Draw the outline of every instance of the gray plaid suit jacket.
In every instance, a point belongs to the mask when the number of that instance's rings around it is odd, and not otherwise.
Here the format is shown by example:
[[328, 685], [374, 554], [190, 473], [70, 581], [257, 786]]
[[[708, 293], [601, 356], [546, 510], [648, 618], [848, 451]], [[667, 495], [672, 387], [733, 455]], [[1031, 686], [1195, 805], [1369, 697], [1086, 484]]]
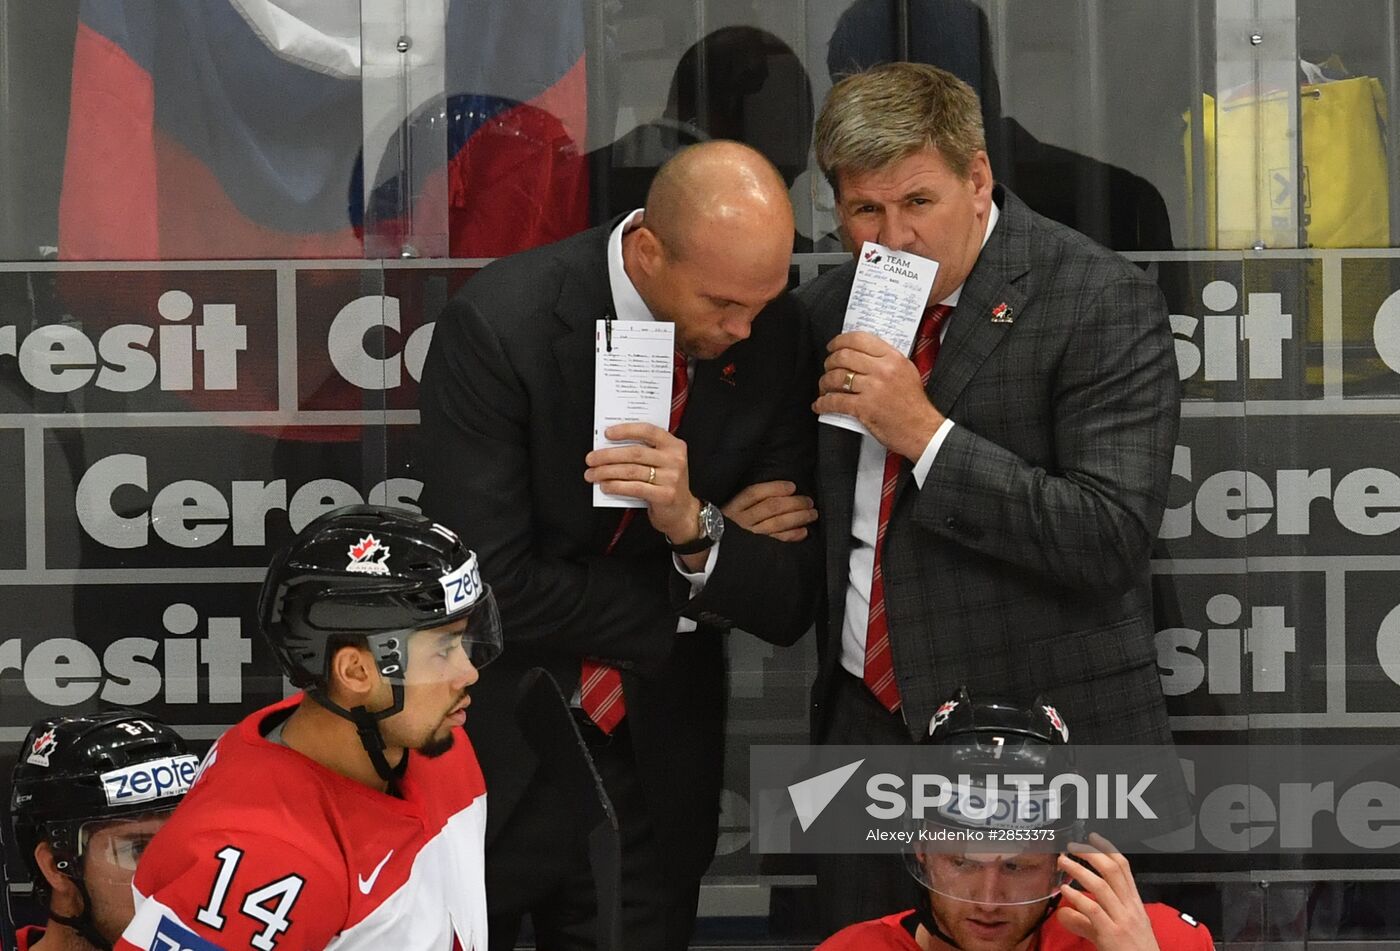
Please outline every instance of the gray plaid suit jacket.
[[[1179, 383], [1165, 301], [1156, 286], [1131, 264], [1079, 234], [1033, 212], [999, 185], [993, 193], [1002, 215], [962, 290], [927, 388], [933, 404], [955, 423], [920, 490], [906, 465], [899, 481], [882, 558], [894, 664], [911, 738], [922, 737], [937, 705], [964, 683], [978, 693], [1030, 698], [1042, 693], [1063, 712], [1075, 743], [1137, 743], [1170, 741], [1169, 725], [1156, 667], [1148, 558], [1163, 513], [1179, 416]], [[822, 741], [830, 690], [838, 674], [859, 436], [824, 424], [819, 435], [819, 504], [826, 548], [826, 605], [818, 615], [819, 671], [813, 694], [813, 735]], [[825, 359], [825, 343], [840, 330], [855, 268], [851, 262], [808, 282], [797, 295], [812, 325], [817, 360]], [[992, 321], [993, 308], [1008, 306], [1011, 323]]]

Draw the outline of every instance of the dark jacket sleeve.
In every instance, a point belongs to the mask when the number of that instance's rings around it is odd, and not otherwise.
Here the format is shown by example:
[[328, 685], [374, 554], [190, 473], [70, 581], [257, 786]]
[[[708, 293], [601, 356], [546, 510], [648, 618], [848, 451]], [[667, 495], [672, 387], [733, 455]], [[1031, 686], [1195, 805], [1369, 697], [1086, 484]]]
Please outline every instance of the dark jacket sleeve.
[[[799, 542], [785, 542], [750, 532], [733, 523], [728, 523], [713, 573], [702, 592], [683, 606], [682, 614], [703, 623], [737, 627], [781, 647], [792, 644], [810, 628], [823, 583], [820, 512], [818, 522], [810, 525], [807, 538]], [[814, 497], [816, 418], [810, 407], [815, 395], [816, 378], [810, 374], [808, 333], [794, 306], [784, 310], [787, 331], [781, 357], [790, 373], [777, 416], [760, 444], [759, 453], [747, 471], [743, 485], [782, 480], [794, 482], [799, 493]]]

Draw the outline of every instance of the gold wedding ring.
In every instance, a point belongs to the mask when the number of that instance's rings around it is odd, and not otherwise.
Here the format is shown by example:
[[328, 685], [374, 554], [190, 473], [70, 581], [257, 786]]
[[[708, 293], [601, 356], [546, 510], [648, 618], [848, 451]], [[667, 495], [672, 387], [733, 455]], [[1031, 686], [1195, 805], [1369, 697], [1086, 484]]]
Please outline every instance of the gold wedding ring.
[[648, 484], [654, 484], [655, 474], [656, 476], [656, 470], [654, 466], [650, 466], [649, 469], [649, 475], [647, 481]]
[[845, 379], [842, 386], [842, 390], [847, 393], [853, 393], [853, 382], [856, 375], [854, 371], [847, 371]]

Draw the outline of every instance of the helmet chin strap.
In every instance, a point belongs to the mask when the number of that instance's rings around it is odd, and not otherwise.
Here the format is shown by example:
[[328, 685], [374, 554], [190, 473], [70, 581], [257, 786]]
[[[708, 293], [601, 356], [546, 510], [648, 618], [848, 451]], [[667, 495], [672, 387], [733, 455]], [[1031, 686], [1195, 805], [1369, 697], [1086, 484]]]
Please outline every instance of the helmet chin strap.
[[75, 931], [81, 938], [101, 951], [112, 951], [112, 945], [97, 931], [92, 914], [92, 898], [84, 882], [76, 873], [68, 873], [64, 870], [79, 892], [83, 905], [82, 911], [75, 916], [62, 915], [51, 910], [48, 915], [50, 919]]
[[384, 754], [386, 747], [378, 722], [402, 711], [404, 704], [404, 688], [401, 683], [390, 682], [393, 700], [388, 708], [375, 712], [362, 705], [347, 709], [332, 702], [322, 689], [307, 690], [307, 694], [326, 709], [354, 724], [361, 744], [378, 776], [387, 783], [389, 794], [400, 796], [399, 781], [407, 762], [407, 750], [398, 767], [391, 766]]
[[941, 928], [933, 911], [929, 892], [925, 889], [921, 893], [915, 909], [918, 923], [933, 935], [951, 947], [962, 951], [961, 945]]
[[379, 718], [364, 706], [358, 706], [350, 709], [350, 720], [355, 724], [361, 744], [378, 776], [387, 783], [391, 794], [398, 795], [395, 772], [388, 762], [384, 754], [385, 744], [378, 725]]

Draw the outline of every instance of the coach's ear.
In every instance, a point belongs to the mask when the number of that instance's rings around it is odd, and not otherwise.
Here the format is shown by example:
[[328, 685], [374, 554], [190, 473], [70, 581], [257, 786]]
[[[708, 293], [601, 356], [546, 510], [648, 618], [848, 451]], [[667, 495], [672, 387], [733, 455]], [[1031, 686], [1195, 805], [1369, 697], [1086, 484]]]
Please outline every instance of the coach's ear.
[[972, 187], [973, 202], [979, 217], [984, 219], [989, 212], [993, 201], [993, 187], [995, 183], [988, 156], [985, 151], [979, 150], [974, 155], [969, 163], [967, 177]]
[[367, 704], [370, 698], [384, 683], [372, 654], [366, 647], [345, 645], [336, 650], [329, 663], [329, 681], [333, 699], [338, 694], [343, 695], [343, 706], [350, 708]]
[[34, 855], [39, 869], [46, 881], [50, 892], [49, 912], [67, 917], [79, 916], [84, 909], [81, 893], [73, 879], [59, 868], [59, 860], [48, 841], [43, 841], [36, 845]]

